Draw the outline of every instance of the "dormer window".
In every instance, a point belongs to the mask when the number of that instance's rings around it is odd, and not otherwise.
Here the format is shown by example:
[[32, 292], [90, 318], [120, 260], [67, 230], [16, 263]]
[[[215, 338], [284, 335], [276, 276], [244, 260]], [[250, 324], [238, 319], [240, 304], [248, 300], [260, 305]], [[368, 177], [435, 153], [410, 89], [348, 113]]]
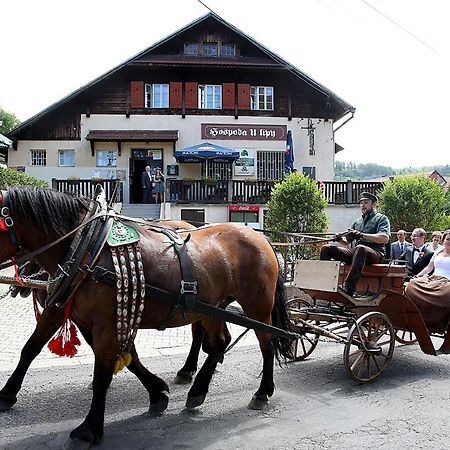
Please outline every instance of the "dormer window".
[[217, 42], [208, 42], [203, 44], [203, 55], [207, 57], [217, 57], [218, 55], [218, 46]]
[[234, 44], [222, 44], [221, 55], [224, 57], [234, 57], [236, 54], [236, 48]]
[[190, 56], [198, 56], [199, 52], [199, 47], [198, 43], [185, 43], [184, 46], [184, 54]]

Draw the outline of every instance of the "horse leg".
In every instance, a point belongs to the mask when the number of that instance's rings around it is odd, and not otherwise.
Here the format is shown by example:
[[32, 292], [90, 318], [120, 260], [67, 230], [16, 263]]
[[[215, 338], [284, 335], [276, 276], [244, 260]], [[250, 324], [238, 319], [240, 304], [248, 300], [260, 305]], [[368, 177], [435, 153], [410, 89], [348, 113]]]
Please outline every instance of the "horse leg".
[[9, 410], [17, 401], [16, 395], [20, 390], [25, 376], [32, 362], [41, 351], [44, 346], [55, 333], [61, 325], [64, 317], [64, 310], [55, 307], [44, 309], [44, 311], [37, 323], [34, 331], [22, 349], [19, 362], [12, 375], [10, 376], [2, 390], [0, 390], [0, 412]]
[[249, 404], [249, 409], [260, 410], [265, 409], [268, 404], [268, 398], [272, 396], [275, 388], [273, 379], [274, 361], [274, 350], [270, 335], [260, 332], [256, 332], [263, 358], [263, 368], [261, 382], [259, 388], [253, 396]]
[[[146, 369], [142, 364], [139, 359], [134, 343], [133, 344], [131, 350], [132, 360], [127, 369], [137, 377], [149, 393], [150, 401], [149, 411], [154, 414], [161, 414], [167, 407], [169, 399], [167, 395], [163, 392], [169, 392], [169, 387], [164, 381]], [[92, 347], [92, 335], [90, 331], [78, 325], [79, 329], [87, 343]]]
[[98, 336], [95, 328], [93, 332], [93, 347], [95, 358], [93, 385], [93, 392], [91, 404], [88, 414], [82, 423], [70, 433], [70, 436], [63, 449], [84, 449], [92, 445], [99, 444], [103, 436], [104, 428], [104, 419], [106, 396], [107, 391], [112, 379], [114, 367], [118, 351], [118, 345], [112, 345], [116, 340], [115, 334], [106, 333], [102, 333], [103, 325], [98, 327]]
[[182, 368], [178, 372], [174, 380], [174, 384], [187, 384], [191, 383], [194, 375], [197, 370], [198, 359], [205, 331], [202, 326], [200, 321], [192, 323], [192, 341], [190, 350], [187, 358]]
[[231, 336], [224, 322], [211, 319], [205, 319], [202, 324], [206, 332], [203, 341], [203, 349], [208, 355], [203, 365], [198, 373], [190, 390], [188, 396], [185, 407], [190, 409], [200, 406], [204, 401], [208, 392], [209, 385], [217, 364], [223, 360], [223, 354], [231, 340]]

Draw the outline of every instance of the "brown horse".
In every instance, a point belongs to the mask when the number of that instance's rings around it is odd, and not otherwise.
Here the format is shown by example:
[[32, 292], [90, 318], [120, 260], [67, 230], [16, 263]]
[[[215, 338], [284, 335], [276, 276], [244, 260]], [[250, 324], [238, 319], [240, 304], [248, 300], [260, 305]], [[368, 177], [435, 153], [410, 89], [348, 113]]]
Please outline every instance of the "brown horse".
[[[289, 325], [285, 302], [286, 298], [275, 255], [271, 247], [264, 237], [247, 227], [234, 224], [223, 224], [192, 231], [187, 246], [198, 291], [196, 300], [222, 308], [236, 299], [249, 318], [287, 330]], [[107, 283], [99, 282], [87, 276], [79, 286], [72, 299], [71, 317], [92, 347], [95, 355], [93, 394], [90, 410], [82, 424], [71, 432], [67, 445], [71, 448], [81, 448], [100, 442], [103, 432], [106, 394], [120, 350], [117, 329], [116, 301], [117, 291]], [[0, 227], [0, 261], [6, 261], [20, 250], [33, 252], [76, 228], [84, 219], [90, 201], [68, 196], [54, 191], [30, 188], [15, 188], [3, 193], [1, 213], [7, 226]], [[204, 402], [214, 370], [230, 340], [224, 321], [189, 310], [175, 309], [146, 294], [144, 307], [140, 328], [176, 327], [199, 321], [205, 332], [204, 345], [208, 355], [189, 392], [186, 404], [188, 408], [197, 407]], [[152, 286], [178, 295], [182, 278], [178, 256], [166, 235], [134, 223], [134, 228], [138, 231], [146, 286]], [[274, 356], [290, 356], [290, 342], [261, 331], [256, 331], [263, 359], [263, 368], [261, 382], [250, 403], [251, 408], [258, 409], [265, 407], [274, 390], [273, 374]], [[166, 383], [142, 367], [133, 346], [130, 350], [132, 358], [129, 368], [147, 388], [150, 396], [150, 411], [159, 413], [166, 409], [168, 402]], [[54, 306], [44, 309], [47, 322], [56, 324], [48, 330], [39, 330], [34, 341], [28, 342], [22, 352], [27, 354], [25, 365], [37, 355], [62, 321], [64, 311]], [[34, 258], [36, 262], [54, 277], [59, 273], [58, 265], [69, 253], [70, 239], [65, 239]], [[14, 379], [14, 373], [0, 392], [0, 410], [6, 410], [14, 404], [23, 376]], [[105, 246], [95, 264], [115, 272], [109, 249]], [[17, 371], [23, 371], [19, 364]]]

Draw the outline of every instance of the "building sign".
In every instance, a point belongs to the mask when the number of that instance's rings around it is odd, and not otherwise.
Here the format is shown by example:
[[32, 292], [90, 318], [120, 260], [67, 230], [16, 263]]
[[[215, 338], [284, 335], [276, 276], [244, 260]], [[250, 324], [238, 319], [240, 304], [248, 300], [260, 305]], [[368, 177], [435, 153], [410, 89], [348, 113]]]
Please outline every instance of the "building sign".
[[232, 212], [258, 212], [260, 208], [259, 206], [251, 205], [230, 205], [229, 207], [229, 211]]
[[201, 138], [209, 140], [217, 139], [226, 140], [247, 140], [270, 141], [285, 141], [287, 133], [287, 125], [252, 125], [224, 124], [219, 124], [201, 123]]
[[239, 149], [240, 157], [235, 161], [234, 172], [235, 175], [246, 176], [255, 176], [255, 153], [254, 149]]

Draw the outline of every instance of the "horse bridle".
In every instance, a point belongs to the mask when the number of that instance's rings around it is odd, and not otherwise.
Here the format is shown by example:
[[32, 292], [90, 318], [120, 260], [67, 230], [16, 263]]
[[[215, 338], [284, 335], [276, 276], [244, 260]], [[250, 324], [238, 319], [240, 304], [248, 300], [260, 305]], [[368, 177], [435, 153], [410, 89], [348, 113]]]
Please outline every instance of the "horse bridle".
[[10, 242], [18, 249], [20, 246], [18, 242], [17, 235], [14, 229], [14, 222], [10, 214], [9, 199], [8, 192], [4, 190], [0, 190], [0, 231], [7, 231], [8, 233]]

